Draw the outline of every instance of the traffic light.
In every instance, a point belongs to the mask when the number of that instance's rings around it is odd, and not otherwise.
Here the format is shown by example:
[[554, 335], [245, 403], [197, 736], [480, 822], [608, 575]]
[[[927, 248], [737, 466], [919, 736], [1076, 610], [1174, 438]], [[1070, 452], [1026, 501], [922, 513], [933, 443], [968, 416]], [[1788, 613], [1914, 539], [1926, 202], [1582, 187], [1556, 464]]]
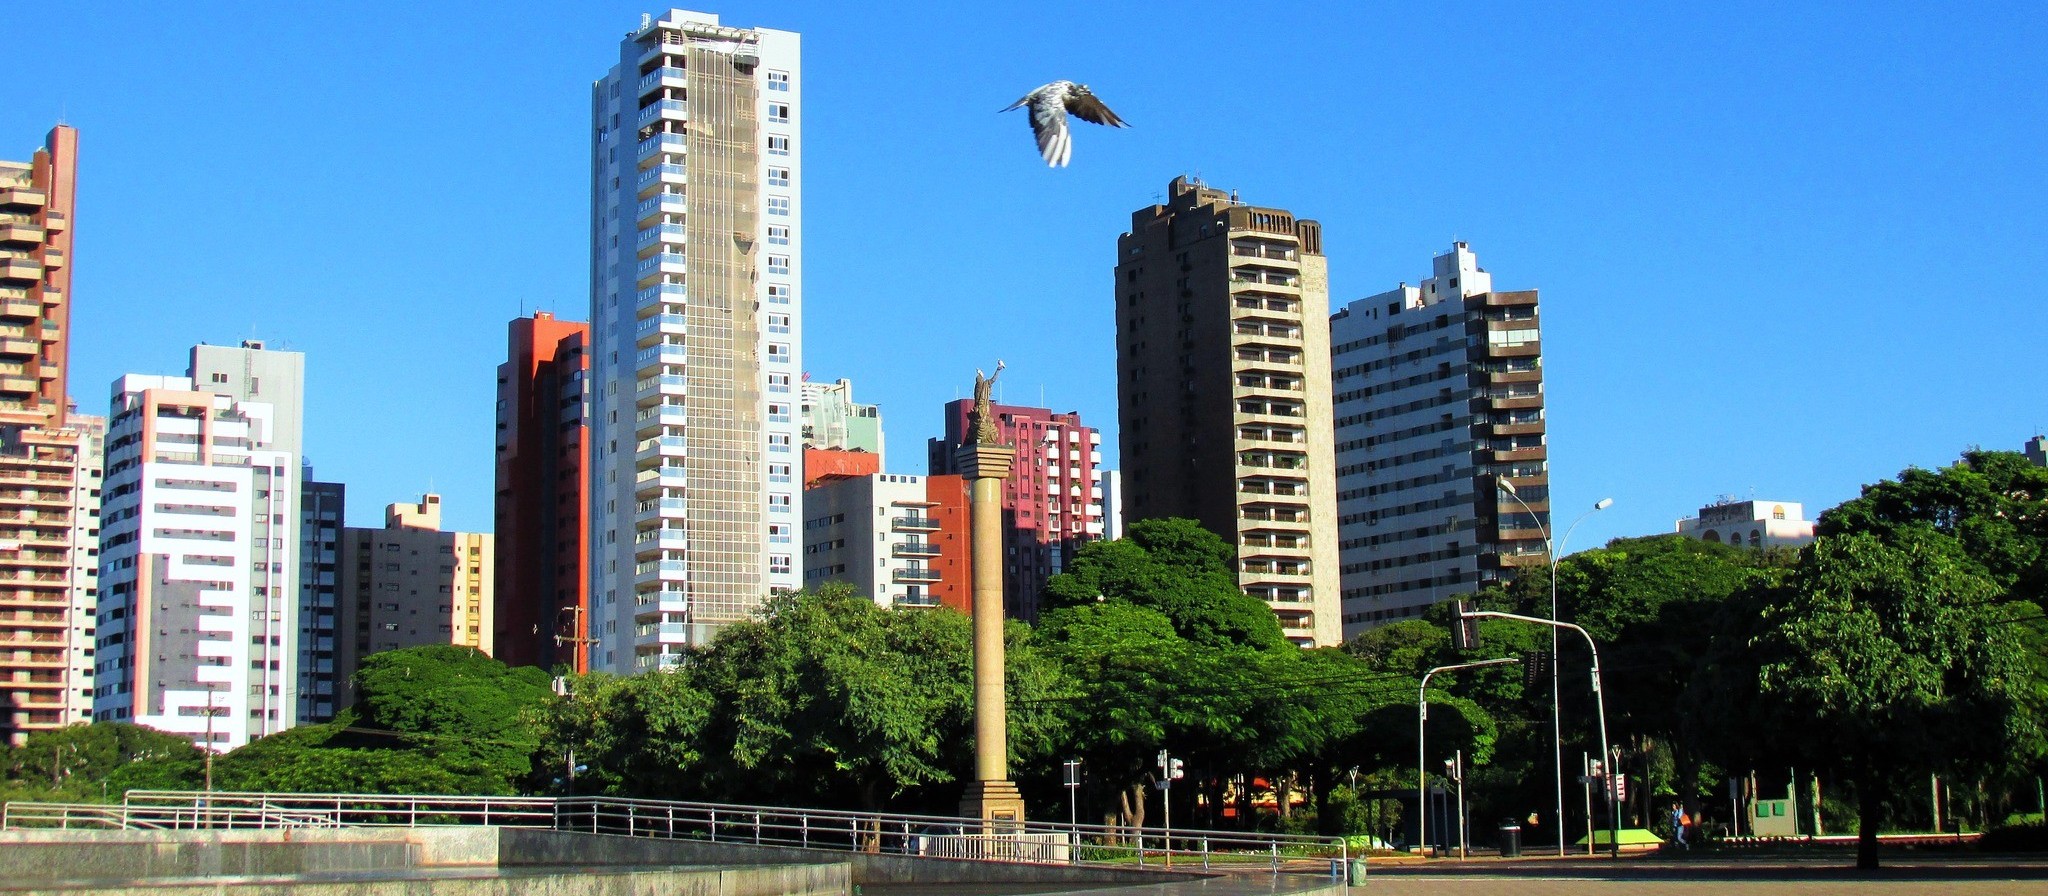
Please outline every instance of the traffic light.
[[1169, 780], [1179, 780], [1184, 778], [1183, 760], [1179, 758], [1170, 758], [1167, 776]]
[[1457, 600], [1454, 605], [1456, 616], [1452, 632], [1455, 647], [1460, 650], [1469, 650], [1477, 648], [1479, 639], [1478, 628], [1478, 619], [1469, 615], [1474, 610], [1469, 600]]

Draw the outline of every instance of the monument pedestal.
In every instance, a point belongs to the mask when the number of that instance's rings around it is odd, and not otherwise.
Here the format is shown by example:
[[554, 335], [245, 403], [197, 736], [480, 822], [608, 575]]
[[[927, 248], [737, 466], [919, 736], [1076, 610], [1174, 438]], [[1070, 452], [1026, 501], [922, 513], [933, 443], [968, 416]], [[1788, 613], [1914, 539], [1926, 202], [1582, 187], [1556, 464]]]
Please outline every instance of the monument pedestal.
[[1017, 786], [1009, 780], [972, 782], [968, 785], [961, 801], [959, 814], [964, 817], [982, 820], [984, 834], [1021, 830], [1025, 819], [1025, 805]]

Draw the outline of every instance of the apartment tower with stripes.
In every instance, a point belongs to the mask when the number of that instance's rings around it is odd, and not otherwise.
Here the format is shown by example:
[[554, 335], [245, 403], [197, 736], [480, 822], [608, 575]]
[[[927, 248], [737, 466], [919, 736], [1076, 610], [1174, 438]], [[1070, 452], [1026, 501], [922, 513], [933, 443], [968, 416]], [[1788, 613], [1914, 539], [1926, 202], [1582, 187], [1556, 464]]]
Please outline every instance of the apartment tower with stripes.
[[801, 215], [802, 89], [799, 35], [781, 30], [728, 27], [712, 14], [674, 10], [644, 19], [620, 43], [617, 63], [592, 88], [590, 616], [595, 668], [628, 673], [671, 665], [726, 624], [747, 618], [773, 592], [799, 588], [800, 461]]

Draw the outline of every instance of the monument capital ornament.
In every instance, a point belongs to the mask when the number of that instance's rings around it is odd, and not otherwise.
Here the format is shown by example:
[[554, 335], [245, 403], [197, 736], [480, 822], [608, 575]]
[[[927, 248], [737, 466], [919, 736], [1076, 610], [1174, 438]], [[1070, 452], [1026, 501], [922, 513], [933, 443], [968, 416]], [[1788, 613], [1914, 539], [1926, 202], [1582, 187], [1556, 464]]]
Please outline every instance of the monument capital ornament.
[[977, 367], [974, 386], [974, 402], [970, 420], [973, 432], [972, 443], [982, 445], [998, 445], [1000, 435], [992, 410], [992, 392], [994, 383], [1006, 366], [999, 358], [993, 375], [986, 375]]

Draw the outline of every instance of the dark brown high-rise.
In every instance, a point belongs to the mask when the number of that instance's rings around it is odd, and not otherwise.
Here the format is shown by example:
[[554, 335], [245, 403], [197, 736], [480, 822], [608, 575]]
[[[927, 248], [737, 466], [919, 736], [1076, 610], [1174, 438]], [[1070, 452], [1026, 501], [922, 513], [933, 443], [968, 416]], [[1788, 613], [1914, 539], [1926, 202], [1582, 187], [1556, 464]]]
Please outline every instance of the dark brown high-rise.
[[1272, 606], [1286, 635], [1300, 645], [1338, 644], [1337, 553], [1330, 401], [1327, 263], [1318, 224], [1284, 210], [1243, 204], [1235, 196], [1181, 176], [1169, 184], [1167, 202], [1133, 212], [1131, 230], [1118, 239], [1115, 292], [1120, 438], [1126, 523], [1165, 517], [1190, 517], [1235, 546], [1240, 587]]
[[581, 647], [589, 636], [587, 424], [585, 406], [589, 329], [586, 323], [555, 320], [551, 314], [541, 312], [509, 323], [508, 360], [498, 371], [496, 486], [495, 656], [510, 665], [567, 666], [580, 673], [589, 670], [589, 652]]

